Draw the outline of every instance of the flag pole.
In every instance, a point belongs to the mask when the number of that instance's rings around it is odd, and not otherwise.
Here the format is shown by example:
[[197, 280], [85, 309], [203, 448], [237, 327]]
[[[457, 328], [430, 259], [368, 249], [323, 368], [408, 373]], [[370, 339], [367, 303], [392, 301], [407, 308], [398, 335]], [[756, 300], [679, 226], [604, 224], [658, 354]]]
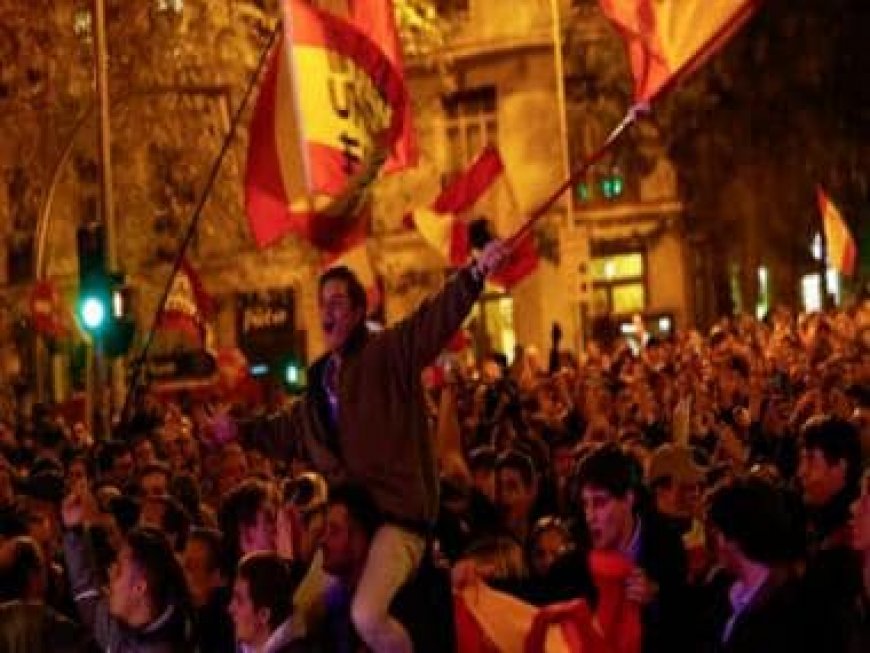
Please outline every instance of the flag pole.
[[574, 169], [566, 180], [537, 208], [530, 215], [514, 234], [507, 238], [506, 244], [512, 252], [537, 223], [552, 207], [558, 200], [560, 196], [586, 174], [590, 167], [599, 161], [622, 135], [637, 119], [643, 113], [648, 112], [650, 106], [646, 103], [639, 103], [632, 106], [620, 122], [612, 131], [604, 143], [597, 150], [587, 157]]
[[134, 404], [135, 395], [140, 386], [139, 382], [158, 326], [164, 311], [166, 302], [171, 292], [174, 280], [180, 269], [187, 250], [194, 236], [205, 206], [215, 183], [219, 172], [237, 132], [238, 127], [264, 69], [277, 38], [281, 31], [282, 21], [278, 20], [272, 30], [259, 58], [257, 66], [249, 80], [244, 94], [237, 108], [218, 154], [213, 163], [204, 187], [184, 235], [178, 247], [169, 276], [165, 285], [142, 349], [132, 365], [126, 396], [121, 414], [121, 424], [125, 423]]

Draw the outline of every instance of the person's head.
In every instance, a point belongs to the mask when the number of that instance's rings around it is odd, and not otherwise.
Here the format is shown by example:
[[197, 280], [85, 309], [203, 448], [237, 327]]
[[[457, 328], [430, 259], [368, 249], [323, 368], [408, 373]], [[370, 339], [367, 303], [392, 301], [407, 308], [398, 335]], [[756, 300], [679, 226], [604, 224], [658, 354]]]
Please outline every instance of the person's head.
[[225, 578], [222, 566], [225, 559], [223, 548], [223, 536], [219, 530], [206, 528], [195, 528], [190, 532], [182, 558], [182, 566], [190, 592], [193, 605], [199, 607], [206, 604], [214, 590], [225, 585]]
[[321, 324], [327, 349], [332, 352], [340, 350], [363, 321], [366, 314], [366, 290], [352, 271], [343, 265], [328, 269], [320, 278], [318, 286], [318, 302]]
[[174, 551], [182, 551], [185, 546], [191, 519], [178, 500], [169, 495], [160, 495], [158, 496], [147, 496], [142, 499], [139, 524], [157, 529], [164, 533], [171, 545]]
[[650, 460], [648, 471], [648, 482], [653, 494], [656, 510], [662, 514], [671, 517], [687, 519], [695, 515], [700, 497], [700, 491], [705, 472], [693, 459], [692, 452], [689, 448], [665, 443], [655, 451]]
[[546, 575], [556, 560], [572, 547], [573, 540], [568, 526], [559, 519], [554, 517], [544, 517], [536, 523], [529, 537], [529, 565], [532, 572], [541, 578]]
[[248, 467], [247, 458], [245, 453], [241, 446], [236, 443], [230, 443], [225, 445], [221, 453], [220, 464], [220, 475], [218, 479], [218, 489], [221, 496], [225, 495], [244, 481], [248, 474]]
[[486, 581], [514, 581], [526, 578], [528, 573], [523, 554], [523, 549], [513, 537], [505, 536], [483, 537], [471, 543], [463, 554], [463, 559], [472, 561], [479, 576]]
[[851, 524], [852, 544], [854, 549], [863, 554], [865, 560], [870, 559], [870, 468], [864, 474], [861, 485], [861, 491], [858, 497], [853, 503], [851, 508], [852, 518]]
[[167, 496], [169, 492], [172, 474], [168, 466], [164, 464], [155, 462], [144, 467], [140, 473], [139, 478], [139, 490], [140, 494], [143, 498]]
[[14, 600], [39, 601], [44, 598], [46, 587], [46, 570], [45, 561], [40, 545], [30, 537], [22, 536], [16, 536], [0, 544], [0, 603]]
[[551, 464], [553, 476], [556, 480], [560, 487], [564, 486], [570, 477], [575, 463], [575, 449], [576, 443], [570, 438], [566, 436], [562, 436], [553, 440], [550, 448], [551, 454]]
[[581, 462], [577, 474], [576, 485], [594, 548], [602, 550], [613, 550], [621, 548], [630, 540], [635, 524], [634, 513], [638, 503], [641, 486], [641, 471], [635, 459], [614, 445], [605, 445], [588, 454]]
[[132, 442], [132, 452], [134, 461], [135, 469], [141, 472], [151, 465], [158, 462], [155, 446], [151, 438], [146, 435], [142, 435]]
[[235, 560], [246, 554], [258, 551], [271, 551], [275, 550], [276, 532], [275, 507], [267, 485], [259, 481], [250, 480], [241, 484], [224, 497], [219, 514], [219, 523], [226, 539], [227, 553]]
[[325, 479], [315, 472], [304, 472], [296, 478], [285, 483], [283, 491], [284, 503], [292, 506], [298, 516], [299, 533], [296, 541], [300, 560], [308, 562], [313, 558], [325, 532], [326, 524], [326, 508], [328, 493], [328, 488]]
[[854, 495], [857, 491], [861, 464], [861, 449], [857, 431], [851, 423], [835, 417], [824, 416], [813, 418], [806, 423], [801, 432], [801, 447], [798, 473], [803, 490], [805, 503], [811, 507], [821, 507], [843, 492]]
[[709, 501], [708, 519], [712, 528], [716, 550], [720, 563], [733, 573], [740, 573], [744, 561], [769, 566], [789, 561], [793, 556], [796, 546], [794, 540], [798, 538], [794, 508], [784, 491], [761, 478], [750, 476], [723, 485], [714, 491]]
[[171, 606], [186, 606], [189, 602], [189, 596], [183, 572], [165, 536], [159, 531], [148, 528], [137, 528], [128, 533], [114, 563], [110, 566], [109, 577], [108, 608], [111, 615], [133, 628], [140, 628], [151, 623], [160, 616]]
[[491, 447], [484, 446], [474, 449], [469, 456], [469, 466], [472, 476], [472, 482], [475, 489], [484, 496], [494, 503], [496, 499], [496, 483], [495, 464], [497, 456], [496, 451]]
[[76, 455], [70, 459], [67, 465], [67, 470], [66, 481], [68, 487], [74, 487], [82, 483], [89, 483], [92, 476], [90, 466], [87, 457], [82, 455]]
[[257, 552], [245, 556], [238, 565], [229, 612], [234, 624], [236, 637], [238, 641], [247, 646], [259, 650], [277, 628], [291, 616], [292, 609], [293, 581], [287, 565], [277, 554], [269, 552]]
[[323, 557], [323, 567], [326, 572], [339, 578], [347, 584], [355, 583], [366, 561], [370, 542], [382, 522], [382, 518], [371, 496], [364, 487], [353, 485], [338, 486], [331, 490], [327, 505], [326, 527], [321, 546]]
[[112, 440], [104, 443], [98, 457], [98, 462], [102, 480], [119, 488], [124, 487], [130, 479], [134, 466], [132, 453], [126, 443], [118, 440]]
[[527, 519], [531, 511], [537, 496], [537, 476], [534, 463], [531, 458], [517, 451], [509, 450], [500, 455], [496, 462], [496, 486], [497, 504], [509, 521]]

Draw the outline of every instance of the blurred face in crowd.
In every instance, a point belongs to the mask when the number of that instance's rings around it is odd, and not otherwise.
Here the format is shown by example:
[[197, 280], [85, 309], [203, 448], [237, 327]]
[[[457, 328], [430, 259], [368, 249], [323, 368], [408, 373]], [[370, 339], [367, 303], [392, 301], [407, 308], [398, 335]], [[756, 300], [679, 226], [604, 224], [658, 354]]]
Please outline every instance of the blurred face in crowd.
[[248, 475], [248, 466], [245, 452], [237, 445], [226, 445], [224, 451], [221, 461], [220, 467], [219, 488], [221, 495], [225, 494], [233, 488], [239, 485]]
[[76, 447], [86, 447], [93, 443], [90, 434], [85, 426], [82, 422], [75, 422], [72, 427], [71, 432], [71, 443]]
[[559, 486], [563, 486], [571, 476], [574, 464], [574, 456], [573, 447], [565, 444], [553, 448], [552, 455], [552, 462], [553, 472]]
[[132, 474], [134, 466], [131, 452], [126, 450], [118, 453], [114, 459], [111, 471], [112, 480], [120, 486], [123, 486], [129, 479]]
[[51, 555], [54, 551], [60, 536], [60, 523], [57, 509], [48, 502], [31, 499], [27, 500], [27, 523], [28, 535], [34, 539], [40, 546], [45, 554]]
[[169, 495], [169, 479], [166, 474], [160, 471], [152, 471], [142, 477], [140, 481], [140, 489], [143, 497], [159, 497]]
[[258, 508], [256, 517], [251, 525], [241, 525], [240, 540], [243, 554], [261, 551], [274, 551], [276, 547], [276, 519], [275, 510], [271, 502], [266, 501]]
[[527, 485], [519, 471], [509, 467], [503, 467], [497, 471], [497, 502], [506, 518], [510, 521], [520, 521], [528, 518], [535, 499], [536, 492], [535, 485]]
[[569, 547], [570, 541], [563, 528], [553, 526], [540, 530], [536, 535], [532, 543], [531, 564], [534, 573], [539, 576], [545, 575], [556, 561]]
[[336, 351], [342, 348], [351, 334], [364, 317], [363, 308], [354, 306], [349, 293], [347, 284], [344, 280], [333, 279], [326, 282], [320, 291], [319, 302], [320, 319], [326, 346], [329, 351]]
[[670, 478], [670, 482], [663, 483], [655, 489], [655, 500], [657, 510], [664, 515], [677, 518], [687, 519], [691, 518], [696, 514], [700, 498], [700, 484], [689, 479]]
[[216, 561], [212, 559], [211, 551], [207, 544], [194, 537], [189, 539], [183, 553], [182, 560], [182, 566], [194, 605], [198, 607], [204, 605], [208, 600], [212, 591], [223, 585], [223, 579]]
[[133, 623], [136, 615], [141, 613], [143, 602], [147, 600], [147, 581], [144, 571], [134, 558], [131, 549], [123, 544], [116, 559], [109, 568], [109, 611], [111, 615], [130, 625], [140, 625]]
[[584, 514], [589, 526], [593, 547], [600, 550], [616, 550], [626, 546], [630, 540], [635, 524], [633, 513], [634, 494], [630, 492], [623, 498], [615, 497], [606, 489], [588, 485], [582, 488], [582, 498]]
[[326, 529], [326, 512], [322, 509], [315, 509], [302, 514], [301, 519], [302, 530], [299, 542], [300, 554], [301, 561], [310, 561], [313, 557], [324, 536]]
[[852, 505], [851, 509], [852, 515], [851, 525], [852, 544], [854, 549], [860, 552], [864, 553], [865, 557], [870, 555], [870, 473], [864, 475], [862, 483], [862, 492]]
[[252, 647], [257, 647], [266, 642], [270, 634], [269, 621], [269, 610], [265, 608], [257, 608], [251, 598], [249, 584], [246, 578], [237, 577], [235, 581], [231, 600], [228, 609], [233, 622], [237, 641]]
[[821, 450], [801, 448], [798, 475], [803, 489], [804, 499], [807, 505], [815, 507], [824, 505], [845, 487], [847, 468], [846, 460], [837, 460], [833, 464], [828, 461]]
[[88, 471], [84, 460], [79, 459], [75, 459], [70, 462], [67, 472], [67, 481], [70, 487], [76, 487], [83, 483], [87, 483], [88, 477]]
[[361, 529], [356, 526], [350, 518], [346, 506], [335, 504], [327, 507], [326, 524], [321, 547], [323, 555], [323, 567], [324, 571], [346, 581], [351, 579], [364, 563], [368, 549], [368, 541]]
[[133, 450], [134, 462], [136, 469], [141, 470], [149, 465], [157, 462], [157, 458], [153, 443], [148, 438], [143, 438], [134, 445]]

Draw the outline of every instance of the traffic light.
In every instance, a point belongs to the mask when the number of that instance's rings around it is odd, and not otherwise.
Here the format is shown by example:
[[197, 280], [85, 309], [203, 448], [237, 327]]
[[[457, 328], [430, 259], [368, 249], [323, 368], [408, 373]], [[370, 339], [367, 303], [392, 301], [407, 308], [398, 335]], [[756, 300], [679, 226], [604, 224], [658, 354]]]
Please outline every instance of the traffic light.
[[623, 194], [624, 188], [624, 182], [621, 174], [617, 169], [613, 169], [605, 176], [600, 181], [600, 187], [602, 195], [605, 199], [611, 200], [619, 197]]
[[101, 225], [81, 226], [77, 231], [77, 249], [79, 264], [79, 292], [76, 312], [82, 326], [95, 342], [99, 344], [105, 354], [111, 357], [122, 355], [129, 349], [135, 330], [135, 323], [129, 310], [129, 296], [124, 284], [124, 275], [110, 273], [106, 266], [104, 231]]
[[306, 368], [298, 359], [292, 358], [285, 361], [283, 369], [283, 381], [286, 387], [291, 394], [298, 394], [304, 391], [306, 383]]

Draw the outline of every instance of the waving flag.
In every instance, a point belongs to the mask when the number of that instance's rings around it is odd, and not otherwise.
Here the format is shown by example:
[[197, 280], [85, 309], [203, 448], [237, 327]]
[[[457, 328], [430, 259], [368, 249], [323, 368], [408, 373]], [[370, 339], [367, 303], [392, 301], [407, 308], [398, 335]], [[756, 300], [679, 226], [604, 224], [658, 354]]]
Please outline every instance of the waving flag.
[[174, 278], [157, 329], [162, 332], [179, 332], [186, 335], [197, 346], [206, 345], [207, 335], [207, 321], [213, 311], [213, 301], [206, 291], [197, 273], [185, 258]]
[[408, 98], [401, 72], [383, 50], [356, 25], [328, 12], [319, 10], [303, 0], [285, 0], [285, 34], [261, 83], [260, 93], [251, 123], [246, 178], [246, 210], [255, 241], [263, 248], [289, 232], [295, 233], [322, 250], [339, 254], [353, 244], [359, 235], [359, 212], [371, 183], [404, 129]]
[[823, 221], [828, 264], [846, 276], [852, 276], [855, 271], [857, 256], [857, 247], [849, 229], [838, 208], [830, 199], [821, 187], [817, 187], [817, 198]]
[[[465, 264], [473, 248], [484, 243], [472, 244], [468, 214], [483, 197], [492, 191], [498, 181], [507, 182], [503, 160], [496, 147], [488, 146], [478, 156], [467, 169], [447, 186], [429, 207], [415, 210], [406, 222], [417, 228], [422, 237], [452, 266], [457, 267]], [[529, 233], [515, 247], [509, 260], [491, 280], [495, 285], [509, 289], [536, 269], [538, 261], [537, 249], [533, 235]], [[485, 220], [487, 229], [491, 232], [491, 223]], [[494, 234], [488, 233], [487, 239], [492, 238]]]
[[650, 102], [665, 89], [701, 65], [741, 27], [761, 4], [761, 0], [599, 0], [602, 11], [621, 33], [626, 44], [634, 81], [634, 95], [637, 102]]

